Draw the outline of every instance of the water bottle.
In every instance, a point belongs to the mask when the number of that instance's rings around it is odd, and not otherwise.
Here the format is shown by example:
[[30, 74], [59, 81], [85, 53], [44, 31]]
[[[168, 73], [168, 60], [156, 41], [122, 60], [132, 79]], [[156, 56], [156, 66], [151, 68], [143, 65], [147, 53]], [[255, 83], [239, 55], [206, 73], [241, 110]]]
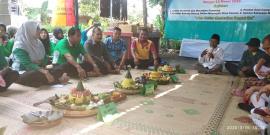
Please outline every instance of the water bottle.
[[59, 57], [60, 54], [59, 51], [55, 51], [54, 50], [52, 63], [53, 65], [57, 64]]
[[77, 63], [79, 64], [83, 63], [83, 59], [84, 59], [82, 54], [80, 54], [77, 59]]

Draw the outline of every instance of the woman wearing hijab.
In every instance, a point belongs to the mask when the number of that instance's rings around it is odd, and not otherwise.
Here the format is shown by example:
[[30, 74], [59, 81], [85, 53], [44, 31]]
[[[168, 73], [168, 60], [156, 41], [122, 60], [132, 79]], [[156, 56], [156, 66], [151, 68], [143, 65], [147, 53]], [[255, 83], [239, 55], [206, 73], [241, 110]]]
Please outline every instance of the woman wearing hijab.
[[53, 31], [53, 36], [51, 40], [53, 44], [54, 42], [55, 46], [58, 42], [59, 41], [64, 38], [63, 31], [61, 28], [55, 28]]
[[55, 45], [55, 44], [51, 42], [49, 38], [49, 34], [47, 30], [43, 28], [42, 28], [40, 33], [40, 37], [39, 38], [43, 45], [45, 49], [45, 51], [48, 56], [52, 56], [53, 54], [54, 49]]
[[59, 83], [63, 83], [67, 82], [69, 78], [68, 77], [66, 73], [65, 73], [60, 69], [55, 68], [51, 69], [48, 69], [44, 68], [46, 65], [48, 61], [46, 54], [45, 49], [42, 43], [39, 39], [40, 33], [40, 29], [39, 25], [35, 22], [31, 21], [30, 21], [23, 23], [21, 27], [18, 30], [15, 36], [14, 46], [13, 48], [12, 55], [13, 61], [12, 68], [16, 70], [21, 74], [20, 78], [17, 82], [17, 83], [28, 86], [34, 87], [38, 87], [44, 85]]

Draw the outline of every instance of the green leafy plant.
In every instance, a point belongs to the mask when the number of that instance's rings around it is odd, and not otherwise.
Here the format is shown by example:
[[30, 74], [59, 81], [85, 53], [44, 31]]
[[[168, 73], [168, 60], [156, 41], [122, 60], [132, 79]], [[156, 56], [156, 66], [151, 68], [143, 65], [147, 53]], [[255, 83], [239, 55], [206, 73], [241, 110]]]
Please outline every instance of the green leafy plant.
[[155, 21], [153, 23], [154, 26], [159, 29], [162, 35], [164, 34], [164, 22], [159, 14], [158, 16], [157, 14]]
[[178, 40], [169, 40], [169, 49], [171, 49], [180, 50], [180, 46], [181, 42]]
[[33, 8], [27, 7], [23, 9], [24, 12], [26, 16], [29, 20], [40, 20], [42, 24], [49, 24], [50, 20], [50, 17], [48, 15], [49, 11], [48, 10], [48, 0], [46, 2], [45, 0], [42, 4], [41, 8]]
[[99, 15], [99, 0], [81, 0], [79, 3], [79, 14], [82, 16], [88, 16], [95, 17]]
[[168, 40], [164, 38], [160, 38], [160, 48], [165, 49], [169, 48], [168, 47]]
[[[49, 33], [52, 33], [54, 28], [56, 27], [54, 27], [50, 24], [44, 24], [46, 25], [42, 25], [41, 28], [43, 28], [47, 29]], [[63, 32], [66, 33], [67, 33], [67, 32], [70, 27], [59, 27], [62, 28]]]
[[164, 4], [164, 0], [147, 0], [149, 1], [149, 5], [152, 7], [156, 6], [157, 5], [163, 6], [162, 5]]
[[48, 15], [48, 0], [46, 2], [45, 0], [42, 4], [40, 11], [40, 19], [43, 24], [49, 24], [50, 22], [50, 17]]

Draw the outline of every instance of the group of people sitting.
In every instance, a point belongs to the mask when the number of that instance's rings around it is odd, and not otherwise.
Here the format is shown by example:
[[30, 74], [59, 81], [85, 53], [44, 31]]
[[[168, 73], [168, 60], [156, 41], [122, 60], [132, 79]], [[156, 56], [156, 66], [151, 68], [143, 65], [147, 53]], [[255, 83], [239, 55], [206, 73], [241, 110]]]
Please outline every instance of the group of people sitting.
[[[103, 33], [100, 27], [92, 27], [92, 36], [81, 44], [82, 36], [80, 29], [76, 27], [69, 28], [66, 38], [61, 29], [55, 29], [53, 33], [53, 38], [50, 39], [47, 29], [41, 29], [39, 23], [32, 21], [24, 22], [19, 29], [11, 28], [8, 33], [5, 25], [0, 24], [0, 91], [5, 91], [14, 82], [20, 84], [33, 87], [38, 87], [44, 85], [49, 85], [68, 82], [70, 77], [81, 78], [94, 77], [109, 74], [118, 74], [120, 69], [125, 69], [126, 65], [131, 65], [138, 68], [146, 68], [151, 65], [158, 66], [160, 61], [155, 46], [152, 41], [148, 40], [148, 33], [146, 29], [141, 30], [138, 38], [134, 39], [131, 44], [131, 51], [132, 59], [127, 59], [128, 51], [128, 44], [121, 39], [121, 29], [116, 26], [113, 30], [113, 36], [103, 39]], [[259, 124], [261, 129], [267, 129], [267, 125], [270, 121], [270, 109], [268, 105], [270, 105], [270, 84], [268, 85], [270, 77], [270, 35], [267, 35], [262, 42], [262, 47], [264, 51], [260, 50], [261, 41], [257, 38], [252, 38], [245, 44], [249, 47], [243, 54], [240, 63], [226, 62], [225, 67], [231, 74], [236, 76], [253, 77], [247, 79], [244, 88], [243, 102], [237, 105], [242, 109], [254, 114], [264, 112], [262, 117], [252, 117], [253, 121]], [[220, 36], [214, 33], [210, 40], [210, 47], [204, 50], [199, 57], [199, 61], [197, 67], [199, 73], [212, 74], [217, 74], [223, 71], [224, 59], [224, 52], [222, 48], [218, 47], [220, 40]]]
[[[220, 43], [220, 36], [217, 34], [213, 34], [209, 42], [210, 42], [210, 47], [204, 50], [201, 54], [198, 59], [199, 60], [196, 66], [197, 69], [199, 73], [210, 74], [217, 74], [223, 71], [223, 65], [225, 65], [225, 67], [231, 74], [235, 76], [256, 77], [256, 73], [254, 71], [254, 67], [257, 63], [261, 65], [261, 63], [258, 63], [261, 57], [265, 57], [267, 56], [265, 52], [259, 49], [261, 44], [259, 39], [257, 38], [252, 38], [245, 44], [249, 47], [248, 48], [243, 54], [240, 63], [234, 62], [228, 62], [224, 63], [224, 50], [217, 45]], [[260, 65], [257, 70], [261, 69]], [[262, 68], [265, 69], [265, 67]]]
[[[91, 36], [85, 42], [83, 46], [81, 43], [81, 32], [79, 28], [75, 27], [70, 28], [67, 33], [67, 37], [65, 37], [63, 31], [60, 29], [55, 29], [53, 33], [53, 38], [49, 39], [49, 32], [45, 29], [41, 29], [39, 24], [33, 21], [29, 21], [22, 24], [11, 38], [4, 38], [6, 34], [6, 25], [0, 25], [0, 83], [0, 91], [5, 91], [13, 82], [32, 87], [39, 87], [43, 85], [49, 85], [68, 82], [70, 77], [81, 78], [94, 77], [109, 74], [118, 74], [121, 69], [125, 69], [127, 64], [139, 68], [146, 68], [149, 66], [159, 64], [158, 57], [155, 46], [152, 41], [148, 40], [148, 32], [145, 28], [141, 30], [138, 38], [134, 39], [131, 45], [131, 49], [132, 59], [127, 59], [128, 52], [127, 49], [128, 45], [125, 41], [121, 39], [121, 29], [116, 26], [113, 30], [113, 36], [105, 38], [103, 42], [103, 33], [100, 27], [93, 27]], [[10, 45], [7, 43], [11, 42]]]
[[246, 77], [244, 85], [242, 89], [237, 89], [232, 93], [243, 98], [243, 102], [239, 103], [238, 106], [239, 108], [251, 113], [251, 118], [256, 125], [262, 130], [262, 134], [266, 135], [270, 133], [270, 126], [267, 124], [270, 123], [270, 61], [270, 35], [265, 36], [262, 42], [262, 49], [265, 51], [260, 50], [261, 44], [259, 38], [251, 38], [246, 44], [248, 48], [242, 55], [240, 63], [232, 62], [224, 62], [224, 53], [222, 49], [218, 46], [220, 39], [219, 35], [213, 34], [210, 40], [210, 47], [202, 52], [199, 58], [199, 61], [197, 65], [197, 69], [199, 73], [210, 74], [217, 74], [222, 72], [222, 65], [225, 65], [225, 67], [232, 75], [237, 76]]
[[270, 88], [269, 78], [270, 72], [270, 35], [267, 35], [263, 40], [262, 44], [262, 48], [264, 52], [259, 49], [260, 45], [260, 39], [252, 39], [255, 44], [257, 45], [249, 46], [249, 50], [245, 52], [242, 59], [242, 67], [238, 70], [238, 74], [243, 74], [248, 77], [246, 80], [242, 90], [243, 94], [243, 102], [238, 104], [238, 107], [250, 113], [251, 113], [251, 118], [255, 124], [259, 127], [264, 135], [270, 135], [270, 129], [268, 125], [270, 122], [269, 118], [270, 114], [269, 102]]

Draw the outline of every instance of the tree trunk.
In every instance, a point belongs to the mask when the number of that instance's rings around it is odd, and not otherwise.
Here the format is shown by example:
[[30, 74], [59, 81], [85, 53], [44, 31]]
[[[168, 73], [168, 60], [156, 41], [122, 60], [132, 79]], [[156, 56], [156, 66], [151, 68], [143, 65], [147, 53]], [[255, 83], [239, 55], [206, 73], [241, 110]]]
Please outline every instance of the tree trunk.
[[78, 0], [74, 0], [74, 4], [75, 8], [74, 7], [75, 12], [74, 10], [75, 14], [75, 25], [78, 26], [79, 26], [79, 9]]
[[147, 4], [146, 0], [143, 0], [143, 19], [144, 27], [147, 28]]
[[164, 0], [162, 0], [161, 11], [162, 20], [164, 23], [165, 19], [165, 15], [167, 6], [166, 4], [166, 1]]

